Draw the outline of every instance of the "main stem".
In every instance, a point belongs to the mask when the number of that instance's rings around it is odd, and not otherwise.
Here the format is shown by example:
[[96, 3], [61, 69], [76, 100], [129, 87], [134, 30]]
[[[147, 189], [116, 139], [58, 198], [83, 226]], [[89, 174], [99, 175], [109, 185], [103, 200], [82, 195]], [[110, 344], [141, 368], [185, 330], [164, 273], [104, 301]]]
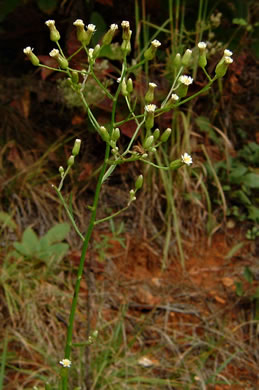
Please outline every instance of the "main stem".
[[[73, 328], [75, 315], [80, 287], [80, 283], [82, 278], [87, 250], [94, 226], [99, 198], [103, 176], [107, 167], [106, 161], [109, 156], [109, 152], [110, 148], [108, 144], [106, 144], [105, 157], [98, 180], [95, 193], [93, 205], [91, 209], [92, 210], [89, 224], [84, 240], [80, 260], [75, 287], [71, 308], [68, 327], [67, 332], [66, 344], [65, 349], [65, 358], [70, 359], [72, 344]], [[68, 371], [67, 369], [64, 376], [62, 379], [62, 390], [67, 390], [68, 378]]]

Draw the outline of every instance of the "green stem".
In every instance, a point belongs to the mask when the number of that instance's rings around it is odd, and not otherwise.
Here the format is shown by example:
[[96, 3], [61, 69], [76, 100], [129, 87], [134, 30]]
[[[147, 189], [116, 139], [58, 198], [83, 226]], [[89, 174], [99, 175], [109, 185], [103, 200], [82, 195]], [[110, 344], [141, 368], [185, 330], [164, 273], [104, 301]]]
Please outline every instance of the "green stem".
[[112, 214], [102, 219], [98, 220], [95, 221], [95, 225], [96, 225], [103, 222], [107, 221], [114, 218], [115, 217], [119, 215], [123, 212], [127, 210], [130, 205], [129, 203], [127, 206]]
[[99, 80], [96, 76], [92, 68], [92, 65], [91, 68], [91, 73], [90, 73], [96, 82], [105, 93], [111, 100], [113, 100], [113, 96], [104, 86]]
[[70, 220], [72, 225], [76, 232], [83, 241], [84, 241], [84, 237], [79, 230], [74, 219], [72, 214], [71, 213], [67, 204], [60, 191], [57, 187], [53, 185], [52, 187], [54, 188], [65, 210]]
[[[86, 255], [87, 250], [94, 226], [95, 222], [97, 209], [101, 187], [102, 181], [106, 168], [106, 163], [104, 162], [99, 176], [96, 188], [92, 209], [89, 225], [84, 239], [80, 260], [75, 287], [71, 308], [69, 319], [69, 323], [67, 331], [67, 336], [65, 350], [65, 358], [70, 359], [72, 344], [73, 326], [74, 324], [75, 314], [80, 286], [80, 283], [82, 278], [85, 261]], [[105, 161], [108, 159], [110, 148], [108, 144], [106, 144]], [[68, 388], [66, 387], [63, 389], [65, 390]]]

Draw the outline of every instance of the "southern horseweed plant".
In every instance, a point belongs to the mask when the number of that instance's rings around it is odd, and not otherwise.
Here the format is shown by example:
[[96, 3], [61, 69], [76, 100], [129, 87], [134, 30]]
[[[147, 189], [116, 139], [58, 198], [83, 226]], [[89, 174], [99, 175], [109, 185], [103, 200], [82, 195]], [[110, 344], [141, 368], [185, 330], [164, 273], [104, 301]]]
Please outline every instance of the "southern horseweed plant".
[[[156, 83], [150, 82], [146, 91], [144, 108], [141, 114], [135, 112], [136, 102], [137, 97], [134, 91], [134, 77], [146, 61], [152, 61], [161, 44], [158, 40], [153, 40], [143, 54], [139, 62], [131, 61], [131, 65], [127, 59], [131, 49], [131, 37], [132, 33], [128, 20], [121, 23], [122, 30], [121, 55], [121, 70], [116, 83], [111, 79], [108, 87], [101, 82], [96, 75], [95, 64], [101, 53], [103, 47], [111, 44], [119, 29], [118, 24], [112, 24], [101, 40], [93, 49], [89, 47], [92, 37], [97, 27], [90, 23], [86, 28], [82, 19], [78, 19], [74, 22], [79, 48], [70, 57], [66, 57], [59, 43], [60, 34], [56, 27], [54, 20], [48, 20], [46, 24], [50, 33], [50, 38], [56, 46], [49, 54], [57, 62], [57, 68], [50, 67], [41, 63], [31, 47], [25, 47], [24, 52], [34, 66], [45, 68], [63, 73], [67, 78], [72, 90], [80, 97], [89, 119], [93, 127], [106, 144], [104, 159], [100, 171], [96, 187], [93, 203], [90, 209], [90, 220], [86, 233], [81, 233], [66, 202], [61, 193], [64, 181], [75, 161], [75, 157], [79, 154], [81, 143], [80, 139], [75, 140], [71, 155], [68, 159], [66, 168], [59, 167], [60, 181], [58, 186], [53, 186], [75, 230], [82, 240], [82, 250], [67, 331], [64, 358], [59, 362], [62, 366], [59, 389], [68, 390], [69, 369], [71, 365], [71, 354], [73, 346], [72, 339], [76, 308], [87, 248], [95, 225], [108, 220], [125, 211], [136, 198], [136, 193], [142, 187], [143, 181], [142, 174], [137, 178], [133, 187], [129, 192], [128, 202], [123, 209], [100, 220], [95, 219], [101, 187], [104, 182], [113, 172], [116, 166], [128, 162], [140, 161], [143, 163], [168, 172], [178, 169], [184, 165], [190, 166], [193, 158], [185, 151], [177, 160], [170, 162], [168, 166], [160, 166], [154, 163], [152, 156], [158, 149], [161, 144], [167, 142], [171, 134], [172, 130], [168, 128], [161, 132], [158, 128], [154, 128], [156, 118], [166, 112], [173, 110], [208, 90], [215, 80], [224, 76], [229, 65], [233, 62], [230, 50], [225, 50], [223, 56], [216, 67], [214, 77], [209, 76], [205, 67], [207, 63], [206, 54], [206, 42], [199, 42], [197, 50], [199, 54], [197, 58], [198, 64], [205, 74], [208, 81], [207, 85], [194, 94], [187, 97], [189, 87], [193, 83], [193, 79], [188, 75], [184, 74], [189, 64], [195, 60], [192, 50], [187, 49], [182, 56], [177, 52], [174, 62], [176, 76], [167, 95], [159, 108], [154, 103]], [[112, 107], [110, 122], [105, 127], [99, 124], [87, 101], [84, 91], [86, 85], [90, 77], [94, 80], [105, 95], [111, 101]], [[117, 144], [121, 134], [120, 126], [132, 120], [135, 122], [135, 129], [133, 134], [124, 150]], [[74, 69], [70, 67], [71, 59], [81, 51], [85, 51], [88, 62], [87, 69]], [[116, 122], [116, 115], [118, 100], [122, 97], [125, 101], [129, 113], [124, 121]], [[91, 344], [97, 336], [97, 330], [86, 340], [85, 345]], [[53, 389], [50, 385], [46, 384], [46, 389]]]

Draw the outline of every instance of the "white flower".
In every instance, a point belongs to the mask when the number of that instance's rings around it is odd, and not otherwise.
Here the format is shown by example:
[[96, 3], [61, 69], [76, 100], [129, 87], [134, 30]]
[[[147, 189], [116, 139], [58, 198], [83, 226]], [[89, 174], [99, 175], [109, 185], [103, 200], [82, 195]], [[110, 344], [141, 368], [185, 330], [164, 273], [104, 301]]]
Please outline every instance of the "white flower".
[[176, 101], [180, 100], [179, 99], [179, 96], [176, 94], [172, 94], [171, 96], [171, 100]]
[[32, 53], [32, 52], [34, 49], [29, 46], [23, 49], [24, 54], [28, 54], [27, 55]]
[[57, 49], [52, 49], [50, 53], [48, 54], [52, 57], [56, 57], [59, 53], [59, 50]]
[[110, 28], [112, 31], [116, 31], [118, 29], [118, 25], [116, 24], [112, 24], [111, 23]]
[[156, 108], [156, 105], [154, 104], [149, 104], [145, 106], [145, 110], [149, 113], [149, 112], [153, 112], [151, 113], [155, 112]]
[[206, 49], [207, 44], [204, 42], [199, 42], [198, 44], [198, 48], [201, 49]]
[[229, 50], [227, 49], [225, 49], [224, 52], [224, 56], [227, 57], [231, 57], [233, 53]]
[[185, 75], [181, 75], [179, 78], [179, 80], [181, 83], [186, 85], [187, 86], [191, 84], [192, 84], [193, 80], [194, 79], [189, 76]]
[[225, 58], [224, 56], [224, 61], [226, 64], [230, 64], [233, 63], [233, 59], [230, 57], [226, 56]]
[[68, 368], [71, 366], [72, 362], [68, 359], [63, 359], [59, 362], [63, 367]]
[[157, 48], [161, 45], [160, 41], [159, 41], [155, 39], [155, 41], [154, 39], [151, 43], [152, 47], [153, 45], [156, 49]]
[[131, 27], [130, 26], [130, 25], [129, 21], [122, 21], [121, 26], [127, 28]]
[[95, 32], [96, 30], [96, 26], [93, 24], [89, 24], [87, 27], [87, 29], [91, 32]]
[[90, 48], [88, 52], [90, 60], [91, 59], [93, 58], [94, 49], [92, 48]]
[[117, 82], [120, 83], [121, 81], [121, 77], [119, 77], [118, 79], [117, 77]]
[[183, 163], [184, 163], [189, 166], [190, 165], [192, 164], [192, 158], [189, 154], [185, 152], [181, 157]]
[[154, 83], [150, 82], [149, 85], [151, 88], [155, 88], [158, 86]]
[[81, 26], [84, 27], [84, 23], [82, 19], [78, 19], [72, 24], [77, 27], [77, 26]]
[[48, 20], [44, 23], [49, 27], [55, 26], [55, 20]]

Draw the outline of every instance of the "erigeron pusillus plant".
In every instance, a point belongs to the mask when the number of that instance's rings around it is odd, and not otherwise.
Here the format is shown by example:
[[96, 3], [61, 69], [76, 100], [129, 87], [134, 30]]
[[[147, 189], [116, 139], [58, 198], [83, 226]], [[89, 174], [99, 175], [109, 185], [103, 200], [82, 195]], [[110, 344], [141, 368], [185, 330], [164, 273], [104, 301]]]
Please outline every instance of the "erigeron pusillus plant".
[[[131, 50], [131, 38], [132, 34], [129, 21], [121, 22], [122, 34], [121, 50], [123, 54], [121, 70], [117, 80], [116, 91], [113, 95], [107, 87], [96, 77], [94, 65], [103, 45], [110, 45], [119, 28], [117, 24], [112, 24], [101, 40], [93, 49], [89, 47], [92, 37], [97, 27], [90, 23], [86, 28], [82, 19], [77, 19], [74, 23], [78, 40], [81, 46], [71, 57], [66, 57], [59, 43], [60, 35], [54, 20], [47, 21], [46, 25], [49, 29], [51, 39], [57, 46], [48, 54], [57, 61], [57, 68], [50, 67], [42, 64], [37, 56], [29, 46], [24, 49], [24, 53], [34, 66], [45, 68], [61, 72], [67, 77], [72, 88], [80, 97], [93, 127], [102, 139], [106, 145], [104, 157], [96, 187], [93, 203], [89, 208], [91, 213], [88, 227], [85, 233], [81, 232], [75, 221], [71, 212], [62, 195], [62, 189], [65, 178], [73, 166], [80, 151], [81, 142], [80, 138], [75, 140], [71, 155], [67, 160], [66, 168], [59, 166], [60, 180], [59, 185], [53, 187], [65, 209], [70, 220], [76, 232], [82, 240], [82, 249], [78, 272], [68, 325], [64, 356], [60, 361], [61, 369], [61, 378], [59, 388], [63, 390], [68, 390], [69, 370], [72, 364], [71, 354], [73, 347], [73, 329], [80, 285], [83, 273], [86, 254], [93, 230], [95, 225], [108, 220], [123, 212], [136, 200], [136, 194], [143, 184], [143, 175], [139, 175], [133, 187], [129, 192], [128, 202], [123, 209], [100, 220], [96, 220], [96, 215], [101, 187], [104, 182], [113, 172], [117, 165], [132, 161], [138, 161], [169, 172], [178, 169], [185, 165], [190, 166], [193, 158], [185, 151], [177, 160], [170, 162], [168, 166], [158, 166], [152, 162], [152, 153], [156, 152], [160, 145], [168, 140], [172, 131], [169, 127], [161, 132], [159, 128], [154, 129], [156, 117], [170, 110], [174, 110], [181, 105], [208, 90], [215, 80], [224, 76], [228, 67], [233, 62], [230, 50], [225, 50], [223, 55], [216, 67], [214, 77], [209, 76], [205, 68], [207, 63], [206, 56], [206, 43], [202, 42], [198, 44], [199, 53], [198, 64], [203, 70], [208, 80], [207, 85], [193, 95], [189, 94], [189, 88], [193, 82], [192, 77], [183, 73], [192, 58], [192, 50], [187, 49], [183, 56], [177, 53], [174, 62], [177, 70], [177, 74], [167, 95], [159, 108], [154, 103], [154, 99], [156, 84], [151, 81], [146, 92], [144, 112], [135, 115], [131, 98], [134, 90], [134, 72], [147, 61], [152, 61], [161, 45], [158, 40], [153, 40], [148, 47], [139, 63], [129, 64], [127, 58]], [[89, 77], [93, 77], [96, 82], [110, 100], [112, 104], [111, 120], [106, 126], [101, 126], [98, 122], [87, 102], [84, 92], [85, 86]], [[120, 126], [133, 119], [135, 123], [135, 131], [124, 150], [117, 144], [120, 137]], [[88, 68], [80, 70], [71, 68], [69, 63], [72, 57], [82, 50], [84, 50], [88, 59]], [[130, 113], [125, 120], [116, 123], [116, 114], [118, 99], [122, 95]], [[137, 139], [142, 131], [142, 148], [134, 148]], [[86, 343], [91, 344], [97, 336], [96, 330]], [[51, 388], [49, 384], [45, 388]]]

